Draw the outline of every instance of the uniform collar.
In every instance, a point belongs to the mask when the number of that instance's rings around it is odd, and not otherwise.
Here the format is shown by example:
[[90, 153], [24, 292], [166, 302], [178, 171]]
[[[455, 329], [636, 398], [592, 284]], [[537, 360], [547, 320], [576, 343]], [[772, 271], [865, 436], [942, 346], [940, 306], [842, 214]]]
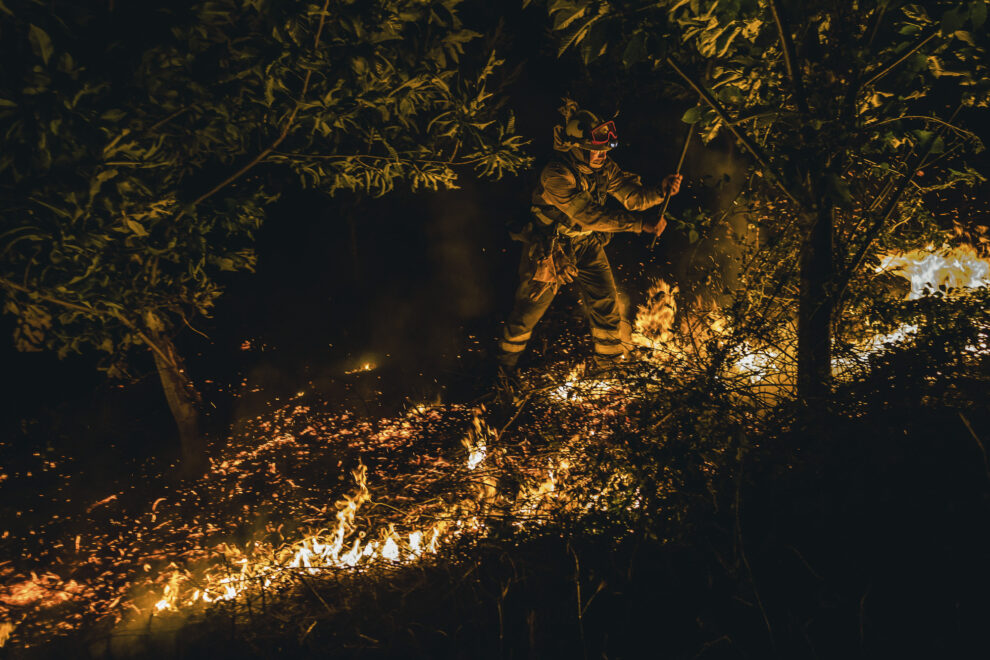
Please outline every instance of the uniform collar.
[[573, 149], [568, 151], [566, 156], [573, 167], [583, 175], [594, 175], [603, 172], [606, 168], [609, 162], [607, 157], [601, 168], [595, 169], [591, 168], [585, 161], [585, 160], [574, 152], [581, 152], [577, 149]]

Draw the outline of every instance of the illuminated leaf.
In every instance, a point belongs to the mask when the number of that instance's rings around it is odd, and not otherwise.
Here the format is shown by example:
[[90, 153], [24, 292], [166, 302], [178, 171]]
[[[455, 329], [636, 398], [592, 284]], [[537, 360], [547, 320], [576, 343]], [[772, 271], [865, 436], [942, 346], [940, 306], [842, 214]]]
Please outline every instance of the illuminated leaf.
[[130, 230], [136, 235], [142, 237], [148, 236], [148, 233], [145, 229], [143, 225], [139, 222], [130, 218], [125, 218], [124, 221]]
[[47, 64], [49, 61], [53, 52], [53, 48], [50, 37], [43, 29], [31, 24], [29, 27], [29, 38], [33, 52]]
[[681, 117], [681, 121], [688, 124], [694, 124], [698, 122], [701, 118], [701, 108], [698, 106], [694, 106], [686, 111]]

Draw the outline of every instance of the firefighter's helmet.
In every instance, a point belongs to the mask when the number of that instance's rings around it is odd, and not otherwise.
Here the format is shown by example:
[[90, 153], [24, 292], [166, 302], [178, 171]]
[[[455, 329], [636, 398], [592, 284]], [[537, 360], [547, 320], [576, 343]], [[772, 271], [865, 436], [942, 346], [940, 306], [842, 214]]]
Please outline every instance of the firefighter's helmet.
[[588, 151], [608, 151], [618, 146], [617, 134], [614, 121], [610, 120], [603, 122], [592, 112], [585, 110], [579, 110], [568, 119], [565, 126], [564, 132], [568, 139], [578, 148]]

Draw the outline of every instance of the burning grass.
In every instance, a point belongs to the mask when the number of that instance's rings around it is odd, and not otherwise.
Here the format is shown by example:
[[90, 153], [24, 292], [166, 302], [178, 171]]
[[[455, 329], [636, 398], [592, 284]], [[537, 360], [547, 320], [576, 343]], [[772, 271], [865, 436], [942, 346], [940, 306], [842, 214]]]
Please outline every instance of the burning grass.
[[[98, 627], [120, 631], [155, 620], [196, 618], [212, 604], [227, 602], [250, 608], [313, 577], [395, 569], [444, 552], [444, 548], [464, 536], [482, 540], [492, 527], [522, 529], [538, 526], [564, 509], [557, 497], [570, 473], [570, 458], [587, 439], [606, 442], [629, 399], [628, 392], [603, 403], [586, 394], [563, 405], [547, 393], [527, 403], [525, 434], [511, 428], [493, 429], [484, 420], [484, 411], [460, 405], [413, 406], [401, 417], [368, 421], [292, 402], [252, 421], [213, 459], [208, 474], [188, 486], [162, 491], [147, 508], [129, 511], [113, 493], [88, 507], [91, 531], [71, 539], [50, 539], [52, 551], [43, 558], [59, 567], [56, 571], [19, 576], [13, 564], [5, 567], [5, 588], [0, 601], [15, 640], [28, 645], [81, 628]], [[520, 436], [510, 444], [497, 441], [514, 432]]]
[[[780, 421], [771, 415], [789, 394], [788, 347], [734, 341], [730, 323], [716, 310], [686, 309], [675, 326], [675, 289], [659, 281], [652, 289], [636, 323], [640, 346], [624, 370], [598, 375], [566, 361], [529, 375], [527, 391], [514, 408], [499, 415], [467, 405], [412, 405], [403, 415], [367, 420], [311, 402], [293, 401], [247, 422], [216, 452], [207, 475], [190, 484], [162, 488], [154, 501], [136, 504], [122, 492], [109, 494], [89, 504], [74, 525], [49, 527], [39, 542], [44, 552], [0, 565], [0, 640], [25, 647], [83, 631], [87, 642], [113, 649], [114, 640], [207, 621], [217, 612], [244, 621], [270, 612], [308, 622], [299, 634], [304, 641], [318, 622], [344, 607], [327, 596], [381, 581], [401, 581], [417, 572], [452, 571], [491, 544], [539, 536], [540, 530], [574, 527], [612, 538], [616, 544], [646, 532], [661, 540], [684, 534], [700, 493], [718, 491], [726, 466], [754, 436]], [[982, 360], [987, 348], [985, 327], [970, 338], [972, 360]], [[868, 362], [894, 342], [875, 338], [858, 352]], [[291, 603], [314, 600], [325, 613], [295, 612]], [[4, 538], [10, 556], [25, 539]]]

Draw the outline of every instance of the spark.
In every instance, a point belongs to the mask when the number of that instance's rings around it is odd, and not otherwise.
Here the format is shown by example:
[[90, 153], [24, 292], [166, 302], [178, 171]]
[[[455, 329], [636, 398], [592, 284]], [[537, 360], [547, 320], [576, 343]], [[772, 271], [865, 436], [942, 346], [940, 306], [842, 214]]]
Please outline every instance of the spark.
[[[484, 538], [489, 532], [489, 509], [508, 517], [517, 528], [529, 528], [570, 507], [583, 511], [608, 505], [606, 494], [629, 490], [629, 478], [618, 473], [605, 484], [582, 484], [591, 494], [576, 503], [583, 450], [594, 443], [606, 443], [627, 419], [624, 406], [642, 394], [622, 379], [590, 377], [581, 365], [556, 365], [560, 380], [533, 401], [531, 427], [520, 431], [541, 439], [541, 424], [569, 430], [556, 446], [531, 460], [515, 455], [524, 478], [510, 493], [499, 482], [510, 451], [486, 421], [484, 411], [453, 404], [418, 404], [400, 416], [369, 421], [350, 413], [324, 414], [296, 401], [254, 418], [214, 459], [206, 476], [190, 487], [168, 489], [141, 511], [127, 513], [122, 492], [111, 494], [86, 508], [88, 528], [84, 552], [77, 532], [58, 538], [59, 526], [37, 532], [49, 540], [44, 556], [31, 559], [59, 568], [32, 574], [0, 573], [0, 641], [28, 634], [59, 634], [109, 614], [121, 619], [124, 608], [159, 617], [195, 615], [215, 603], [232, 603], [259, 590], [286, 589], [299, 574], [320, 575], [378, 567], [392, 571], [439, 555], [460, 537]], [[656, 364], [672, 364], [690, 354], [692, 338], [675, 327], [677, 288], [658, 281], [652, 286], [635, 324], [644, 367], [636, 376], [646, 383]], [[729, 370], [759, 384], [767, 383], [785, 370], [779, 350], [744, 344], [734, 353]], [[947, 267], [964, 271], [948, 278], [935, 269], [917, 289], [926, 293], [988, 282], [980, 266], [943, 250], [919, 251], [919, 261], [938, 253]], [[713, 309], [698, 333], [718, 339], [732, 331], [729, 321]], [[871, 339], [875, 348], [907, 338], [916, 328], [906, 326]], [[456, 434], [461, 437], [455, 453], [430, 444], [430, 439]], [[235, 531], [257, 525], [257, 533], [244, 545], [229, 544]], [[394, 470], [385, 458], [392, 453], [416, 456]], [[890, 260], [885, 266], [901, 275], [913, 272], [913, 266]], [[342, 455], [360, 457], [348, 476]], [[12, 607], [18, 607], [18, 622], [4, 620]], [[288, 520], [301, 521], [298, 534], [284, 524]], [[82, 582], [71, 578], [82, 573], [100, 576]], [[374, 370], [369, 362], [348, 374]], [[368, 464], [382, 468], [370, 476]], [[344, 493], [328, 501], [326, 492]], [[987, 350], [985, 338], [974, 350]]]

